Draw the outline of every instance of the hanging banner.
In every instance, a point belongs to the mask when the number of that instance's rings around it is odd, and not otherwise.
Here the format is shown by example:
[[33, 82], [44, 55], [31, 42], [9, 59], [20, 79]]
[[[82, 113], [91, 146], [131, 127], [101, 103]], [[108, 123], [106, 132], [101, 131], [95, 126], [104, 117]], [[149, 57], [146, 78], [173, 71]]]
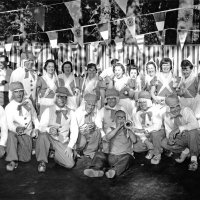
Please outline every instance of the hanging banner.
[[115, 0], [116, 2], [125, 14], [126, 14], [126, 9], [128, 0]]
[[82, 47], [83, 45], [83, 27], [81, 26], [77, 27], [72, 28], [72, 31], [74, 35], [74, 42], [77, 43], [79, 43]]
[[153, 14], [156, 24], [158, 31], [162, 31], [164, 29], [165, 21], [166, 13], [164, 12], [160, 12], [162, 13], [155, 13]]
[[187, 31], [179, 30], [178, 33], [180, 43], [181, 49], [181, 51], [183, 47], [187, 36]]
[[98, 29], [100, 33], [102, 38], [104, 39], [102, 40], [108, 40], [109, 36], [108, 23], [103, 23], [105, 24], [100, 24], [98, 25]]
[[164, 45], [165, 41], [165, 30], [161, 31], [156, 32], [156, 33], [161, 45]]
[[129, 17], [124, 20], [133, 38], [135, 37], [135, 17]]
[[135, 36], [137, 43], [139, 51], [142, 53], [144, 52], [144, 34], [140, 34], [142, 35], [137, 35]]
[[30, 11], [37, 22], [43, 31], [44, 31], [45, 27], [45, 7], [36, 7], [38, 8], [30, 9]]
[[57, 43], [58, 33], [56, 32], [47, 32], [47, 34], [49, 38], [50, 44], [52, 48], [58, 48]]
[[82, 18], [81, 5], [81, 1], [79, 0], [75, 0], [77, 1], [64, 2], [64, 3], [68, 10], [74, 22], [74, 26], [80, 26], [79, 22], [79, 18], [80, 19]]

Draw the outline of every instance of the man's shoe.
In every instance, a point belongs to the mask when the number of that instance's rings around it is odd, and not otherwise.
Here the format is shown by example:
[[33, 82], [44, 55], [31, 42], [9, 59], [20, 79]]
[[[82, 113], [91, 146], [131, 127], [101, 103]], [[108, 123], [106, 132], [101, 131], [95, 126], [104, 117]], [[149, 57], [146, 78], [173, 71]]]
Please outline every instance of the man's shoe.
[[149, 160], [153, 158], [153, 151], [151, 150], [150, 149], [145, 157], [145, 158]]
[[164, 154], [166, 157], [172, 157], [173, 156], [173, 152], [172, 152], [168, 150], [166, 150]]
[[115, 174], [115, 170], [111, 169], [109, 170], [105, 173], [106, 177], [110, 179], [114, 178], [116, 173]]
[[187, 157], [189, 157], [190, 153], [185, 154], [183, 151], [180, 156], [180, 157], [175, 159], [176, 162], [180, 163], [184, 162]]
[[10, 163], [6, 165], [6, 170], [8, 171], [12, 171], [18, 167], [18, 163], [13, 161], [10, 162]]
[[155, 155], [151, 160], [151, 164], [152, 164], [156, 165], [160, 163], [161, 158], [161, 154], [157, 154], [159, 155]]
[[105, 173], [101, 170], [87, 169], [84, 170], [84, 175], [88, 176], [89, 177], [102, 177], [104, 174]]
[[38, 172], [43, 173], [46, 171], [46, 163], [42, 161], [42, 162], [39, 163], [38, 168]]
[[192, 171], [196, 171], [198, 168], [198, 163], [195, 161], [191, 161], [189, 165], [188, 170]]

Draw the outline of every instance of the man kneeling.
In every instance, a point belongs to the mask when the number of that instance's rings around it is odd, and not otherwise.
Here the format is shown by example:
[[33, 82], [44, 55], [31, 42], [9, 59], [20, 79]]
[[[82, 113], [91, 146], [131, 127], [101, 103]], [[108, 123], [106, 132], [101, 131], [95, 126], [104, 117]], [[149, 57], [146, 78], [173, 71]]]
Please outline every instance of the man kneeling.
[[103, 148], [102, 152], [96, 152], [89, 169], [85, 169], [84, 172], [85, 175], [91, 177], [100, 177], [104, 175], [105, 167], [108, 165], [107, 171], [105, 173], [106, 177], [109, 178], [114, 178], [115, 175], [119, 176], [121, 174], [126, 170], [129, 168], [132, 159], [133, 159], [132, 155], [133, 151], [132, 148], [132, 144], [136, 142], [136, 138], [130, 127], [125, 126], [126, 118], [126, 114], [123, 110], [118, 110], [115, 114], [115, 127], [111, 127], [106, 134], [102, 139]]
[[67, 88], [63, 87], [59, 87], [56, 91], [56, 99], [55, 104], [51, 107], [46, 109], [43, 113], [41, 117], [40, 124], [40, 129], [41, 133], [40, 133], [36, 142], [36, 156], [38, 163], [39, 161], [38, 170], [40, 172], [46, 172], [46, 166], [50, 145], [51, 143], [55, 152], [55, 156], [54, 158], [55, 162], [64, 167], [68, 168], [72, 168], [75, 164], [74, 159], [73, 152], [72, 150], [77, 140], [78, 136], [78, 126], [75, 117], [74, 112], [66, 107], [67, 98], [68, 92]]

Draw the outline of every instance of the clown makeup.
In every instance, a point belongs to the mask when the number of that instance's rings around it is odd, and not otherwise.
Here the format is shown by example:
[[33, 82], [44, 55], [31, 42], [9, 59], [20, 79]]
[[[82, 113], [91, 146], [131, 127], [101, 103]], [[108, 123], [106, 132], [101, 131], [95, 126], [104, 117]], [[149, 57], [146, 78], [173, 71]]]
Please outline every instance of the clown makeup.
[[121, 66], [115, 66], [115, 68], [114, 73], [116, 78], [118, 79], [122, 78], [123, 75], [123, 71]]
[[132, 79], [136, 79], [137, 77], [137, 70], [135, 69], [131, 69], [130, 72], [130, 78]]
[[185, 78], [188, 78], [190, 75], [192, 71], [193, 70], [189, 67], [191, 66], [187, 66], [183, 68], [182, 69], [182, 73]]
[[117, 99], [114, 97], [109, 97], [111, 98], [107, 98], [107, 102], [108, 106], [112, 107], [111, 108], [115, 107], [117, 103]]

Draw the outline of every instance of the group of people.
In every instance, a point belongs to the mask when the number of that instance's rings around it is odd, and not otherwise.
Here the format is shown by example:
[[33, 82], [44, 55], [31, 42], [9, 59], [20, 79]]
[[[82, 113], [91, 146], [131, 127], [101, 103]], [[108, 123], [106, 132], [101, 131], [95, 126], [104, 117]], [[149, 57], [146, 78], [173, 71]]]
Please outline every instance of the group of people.
[[174, 158], [179, 163], [184, 162], [186, 158], [190, 158], [189, 170], [196, 171], [198, 167], [198, 158], [200, 151], [200, 83], [199, 76], [194, 71], [194, 65], [188, 60], [181, 61], [182, 77], [176, 77], [173, 73], [172, 62], [170, 58], [163, 58], [158, 67], [152, 59], [145, 66], [145, 72], [141, 73], [139, 68], [132, 61], [126, 67], [116, 59], [111, 60], [111, 66], [107, 68], [99, 75], [95, 63], [88, 63], [84, 77], [77, 77], [73, 72], [73, 67], [70, 61], [64, 62], [61, 67], [62, 72], [58, 73], [55, 60], [50, 59], [45, 62], [42, 75], [38, 75], [34, 58], [28, 57], [22, 60], [21, 66], [12, 71], [7, 65], [9, 59], [4, 55], [0, 55], [0, 158], [4, 157], [7, 162], [6, 171], [15, 171], [19, 162], [29, 162], [34, 153], [38, 162], [38, 172], [45, 172], [47, 168], [48, 158], [53, 157], [56, 163], [67, 168], [73, 168], [79, 157], [90, 157], [91, 165], [84, 170], [84, 174], [89, 177], [100, 177], [105, 174], [107, 178], [113, 178], [123, 173], [132, 163], [134, 152], [147, 152], [145, 157], [154, 165], [159, 164], [163, 153]]

